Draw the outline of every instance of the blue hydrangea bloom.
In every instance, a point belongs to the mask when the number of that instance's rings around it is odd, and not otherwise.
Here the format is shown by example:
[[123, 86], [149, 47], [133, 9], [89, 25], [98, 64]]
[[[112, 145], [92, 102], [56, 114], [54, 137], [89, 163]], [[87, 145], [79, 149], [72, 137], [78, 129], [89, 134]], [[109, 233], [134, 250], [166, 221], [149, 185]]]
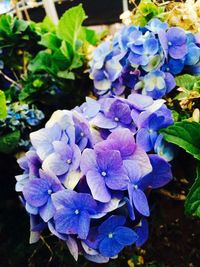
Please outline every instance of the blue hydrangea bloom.
[[[146, 144], [152, 144], [151, 153], [155, 149], [159, 153], [165, 152], [158, 132], [160, 128], [165, 127], [173, 123], [171, 113], [164, 104], [163, 100], [153, 100], [150, 96], [134, 93], [125, 98], [119, 97], [104, 97], [99, 100], [88, 99], [81, 107], [77, 107], [71, 111], [63, 110], [56, 111], [43, 128], [31, 134], [32, 147], [19, 162], [24, 174], [16, 177], [17, 181], [16, 190], [23, 193], [22, 201], [27, 211], [31, 216], [31, 242], [37, 242], [44, 228], [48, 228], [51, 233], [66, 242], [68, 249], [76, 261], [80, 253], [87, 259], [94, 262], [103, 263], [114, 257], [126, 246], [134, 243], [138, 246], [145, 242], [148, 236], [148, 226], [145, 218], [151, 214], [146, 194], [147, 188], [158, 188], [170, 181], [172, 177], [170, 164], [162, 157], [158, 155], [148, 155]], [[140, 136], [142, 131], [148, 134]]]
[[59, 233], [70, 234], [78, 234], [79, 238], [86, 239], [89, 231], [91, 216], [97, 213], [97, 207], [96, 203], [91, 196], [92, 195], [81, 193], [77, 193], [71, 190], [62, 190], [52, 196], [53, 202], [57, 209], [56, 213], [54, 216], [55, 224], [55, 228]]
[[187, 45], [187, 37], [185, 32], [183, 29], [176, 27], [170, 27], [167, 32], [163, 31], [159, 31], [158, 36], [159, 34], [159, 39], [161, 43], [163, 49], [166, 56], [168, 55], [175, 59], [180, 59], [184, 57], [187, 53], [188, 52]]
[[164, 139], [162, 134], [160, 134], [157, 138], [156, 143], [155, 141], [154, 149], [157, 154], [162, 157], [167, 161], [169, 162], [172, 161], [175, 155], [175, 147], [171, 144], [167, 143]]
[[125, 217], [121, 216], [111, 216], [99, 226], [98, 231], [100, 241], [99, 244], [99, 250], [100, 252], [103, 256], [112, 257], [116, 255], [126, 246], [135, 243], [138, 237], [136, 233], [132, 230], [129, 228], [124, 226], [125, 222]]
[[[96, 49], [98, 54], [102, 54], [102, 58], [97, 62], [95, 55], [91, 62], [91, 77], [94, 81], [95, 93], [100, 96], [122, 95], [124, 92], [128, 92], [136, 90], [140, 93], [144, 93], [148, 92], [155, 100], [164, 96], [174, 88], [176, 84], [173, 76], [184, 73], [188, 73], [199, 74], [200, 47], [199, 34], [195, 35], [180, 28], [176, 27], [172, 27], [156, 18], [154, 18], [144, 27], [137, 27], [133, 25], [124, 27], [115, 34], [112, 42], [102, 44]], [[146, 81], [145, 85], [140, 81]], [[98, 64], [103, 67], [99, 69]], [[154, 70], [156, 74], [151, 74]], [[101, 61], [104, 61], [103, 66]], [[148, 85], [150, 81], [151, 86]], [[144, 90], [137, 90], [144, 88]]]
[[176, 85], [174, 77], [169, 73], [165, 73], [159, 70], [154, 70], [156, 71], [153, 71], [144, 76], [143, 81], [144, 85], [143, 86], [142, 93], [150, 96], [154, 98], [154, 99], [158, 99], [160, 98], [171, 91], [175, 86]]

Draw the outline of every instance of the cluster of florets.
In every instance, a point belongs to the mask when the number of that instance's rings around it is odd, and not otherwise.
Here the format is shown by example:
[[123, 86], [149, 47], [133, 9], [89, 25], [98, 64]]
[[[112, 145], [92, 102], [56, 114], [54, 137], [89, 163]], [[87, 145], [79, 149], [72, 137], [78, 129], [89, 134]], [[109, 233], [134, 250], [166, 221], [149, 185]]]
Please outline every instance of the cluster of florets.
[[0, 130], [2, 130], [5, 128], [9, 128], [13, 131], [20, 129], [25, 129], [26, 127], [35, 126], [39, 125], [44, 118], [44, 113], [40, 110], [37, 109], [35, 105], [21, 104], [17, 102], [10, 104], [8, 104], [7, 109], [7, 116], [4, 120], [0, 120]]
[[176, 85], [174, 77], [179, 74], [185, 73], [200, 74], [200, 35], [187, 32], [180, 28], [176, 27], [169, 27], [167, 23], [162, 22], [157, 19], [152, 19], [145, 27], [127, 26], [123, 27], [114, 37], [112, 41], [107, 41], [101, 44], [94, 52], [93, 58], [91, 62], [91, 69], [90, 76], [94, 81], [94, 87], [97, 95], [120, 95], [124, 93], [125, 89], [129, 92], [133, 90], [146, 95], [150, 96], [154, 99], [159, 99], [171, 91]]
[[[30, 134], [32, 147], [23, 158], [18, 160], [20, 167], [24, 170], [23, 174], [17, 176], [16, 191], [21, 192], [24, 205], [31, 218], [31, 242], [37, 242], [43, 229], [47, 228], [56, 236], [65, 241], [74, 258], [78, 260], [78, 255], [82, 254], [89, 260], [96, 262], [108, 262], [110, 258], [116, 257], [125, 246], [135, 244], [140, 247], [148, 238], [148, 226], [146, 218], [150, 215], [150, 209], [147, 198], [147, 190], [161, 187], [170, 181], [172, 177], [170, 164], [166, 161], [172, 157], [169, 149], [165, 149], [165, 145], [158, 130], [173, 123], [172, 115], [165, 105], [163, 100], [154, 100], [150, 97], [132, 93], [127, 99], [119, 98], [103, 98], [98, 101], [88, 98], [84, 104], [71, 111], [63, 110], [54, 113], [44, 128]], [[161, 153], [156, 155], [155, 151]]]

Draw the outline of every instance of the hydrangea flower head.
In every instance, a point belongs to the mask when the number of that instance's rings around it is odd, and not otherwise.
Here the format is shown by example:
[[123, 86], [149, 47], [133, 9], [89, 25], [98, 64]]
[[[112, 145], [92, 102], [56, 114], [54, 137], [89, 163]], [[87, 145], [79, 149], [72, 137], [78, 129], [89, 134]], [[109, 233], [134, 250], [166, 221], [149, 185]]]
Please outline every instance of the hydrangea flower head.
[[[114, 35], [113, 41], [109, 43], [109, 54], [105, 57], [103, 51], [102, 54], [103, 66], [99, 60], [101, 68], [96, 68], [96, 56], [91, 60], [91, 77], [94, 82], [94, 90], [97, 95], [102, 96], [110, 96], [121, 95], [125, 92], [129, 93], [136, 90], [140, 93], [144, 93], [149, 95], [156, 99], [163, 97], [176, 87], [174, 76], [185, 72], [199, 74], [198, 67], [200, 59], [200, 50], [199, 37], [190, 32], [187, 32], [180, 28], [176, 27], [171, 27], [166, 23], [154, 17], [145, 27], [137, 27], [133, 25], [125, 26]], [[102, 51], [102, 47], [107, 47], [106, 42], [95, 50]]]
[[[81, 253], [87, 259], [94, 262], [103, 263], [114, 257], [125, 247], [133, 244], [140, 245], [148, 239], [148, 227], [146, 218], [150, 215], [150, 208], [146, 192], [147, 188], [158, 188], [170, 181], [172, 176], [170, 165], [162, 156], [154, 154], [150, 155], [146, 153], [150, 150], [152, 154], [154, 149], [159, 153], [162, 146], [160, 142], [159, 130], [173, 123], [171, 113], [165, 105], [163, 100], [154, 100], [148, 95], [132, 93], [128, 98], [116, 97], [105, 97], [98, 100], [87, 98], [85, 103], [71, 111], [65, 110], [56, 111], [43, 128], [30, 134], [32, 148], [18, 162], [24, 173], [17, 176], [16, 190], [22, 193], [22, 201], [31, 219], [31, 243], [38, 241], [43, 229], [48, 228], [50, 232], [58, 238], [65, 241], [68, 248], [76, 261]], [[110, 55], [105, 52], [105, 59]], [[156, 169], [158, 163], [160, 168]]]

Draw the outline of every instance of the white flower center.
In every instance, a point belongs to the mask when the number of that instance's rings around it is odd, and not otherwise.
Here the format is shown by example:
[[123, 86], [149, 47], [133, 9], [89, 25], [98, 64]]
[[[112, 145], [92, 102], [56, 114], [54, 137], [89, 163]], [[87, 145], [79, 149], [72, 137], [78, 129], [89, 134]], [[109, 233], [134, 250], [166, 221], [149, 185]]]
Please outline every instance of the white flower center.
[[50, 188], [48, 191], [49, 196], [50, 195], [52, 194], [52, 190]]
[[169, 41], [168, 44], [170, 47], [172, 44], [172, 42]]
[[116, 118], [115, 116], [114, 121], [119, 122], [119, 118], [117, 116]]
[[76, 216], [77, 215], [81, 212], [77, 209], [75, 211]]
[[72, 162], [71, 158], [70, 160], [69, 158], [67, 161], [68, 164], [71, 164]]
[[138, 190], [136, 189], [138, 189], [138, 185], [133, 185], [134, 189]]
[[107, 174], [105, 171], [102, 171], [101, 174], [104, 178]]
[[82, 131], [80, 134], [81, 137], [84, 137], [84, 133]]
[[109, 233], [108, 236], [109, 238], [113, 238], [113, 233]]

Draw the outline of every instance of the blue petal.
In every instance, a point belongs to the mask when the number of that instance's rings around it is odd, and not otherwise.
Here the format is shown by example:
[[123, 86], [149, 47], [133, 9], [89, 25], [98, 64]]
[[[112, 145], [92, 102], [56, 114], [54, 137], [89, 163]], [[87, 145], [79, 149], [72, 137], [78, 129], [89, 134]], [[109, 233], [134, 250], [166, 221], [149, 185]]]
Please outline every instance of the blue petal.
[[118, 226], [122, 226], [124, 225], [126, 220], [124, 216], [120, 216], [114, 215], [110, 217], [107, 220], [102, 223], [98, 229], [98, 232], [101, 234], [107, 234], [114, 231], [114, 229]]
[[89, 212], [83, 211], [82, 211], [80, 216], [79, 219], [78, 234], [79, 238], [84, 240], [85, 239], [87, 238], [89, 232], [90, 222], [90, 217], [88, 213]]
[[[140, 186], [143, 188], [150, 186], [153, 188], [157, 188], [162, 187], [172, 180], [172, 176], [171, 167], [169, 163], [167, 162], [162, 158], [157, 155], [151, 155], [149, 156], [151, 164], [153, 168], [153, 171], [142, 179], [141, 184]], [[159, 165], [159, 169], [158, 167]]]
[[142, 190], [138, 189], [134, 189], [133, 191], [132, 189], [132, 200], [134, 205], [138, 212], [145, 216], [149, 216], [150, 214], [149, 207], [146, 195], [145, 194]]
[[138, 238], [136, 241], [136, 246], [139, 247], [141, 246], [147, 241], [149, 233], [148, 227], [148, 223], [146, 219], [144, 217], [141, 221], [141, 225], [135, 229], [136, 234], [137, 232]]
[[99, 250], [102, 255], [106, 257], [112, 257], [117, 255], [124, 247], [125, 246], [121, 244], [116, 241], [115, 238], [111, 238], [107, 237], [101, 241], [99, 246]]
[[76, 234], [78, 233], [79, 223], [79, 214], [75, 214], [75, 211], [72, 209], [68, 208], [64, 208], [57, 211], [54, 217], [55, 223], [55, 227], [58, 232], [66, 234]]
[[158, 47], [159, 48], [157, 39], [153, 38], [150, 38], [146, 40], [144, 44], [145, 53], [147, 53], [151, 55], [155, 55], [158, 51]]
[[123, 227], [121, 226], [116, 228], [114, 233], [114, 237], [117, 241], [119, 243], [122, 245], [127, 246], [127, 245], [131, 245], [137, 240], [138, 236], [133, 230], [127, 227]]

